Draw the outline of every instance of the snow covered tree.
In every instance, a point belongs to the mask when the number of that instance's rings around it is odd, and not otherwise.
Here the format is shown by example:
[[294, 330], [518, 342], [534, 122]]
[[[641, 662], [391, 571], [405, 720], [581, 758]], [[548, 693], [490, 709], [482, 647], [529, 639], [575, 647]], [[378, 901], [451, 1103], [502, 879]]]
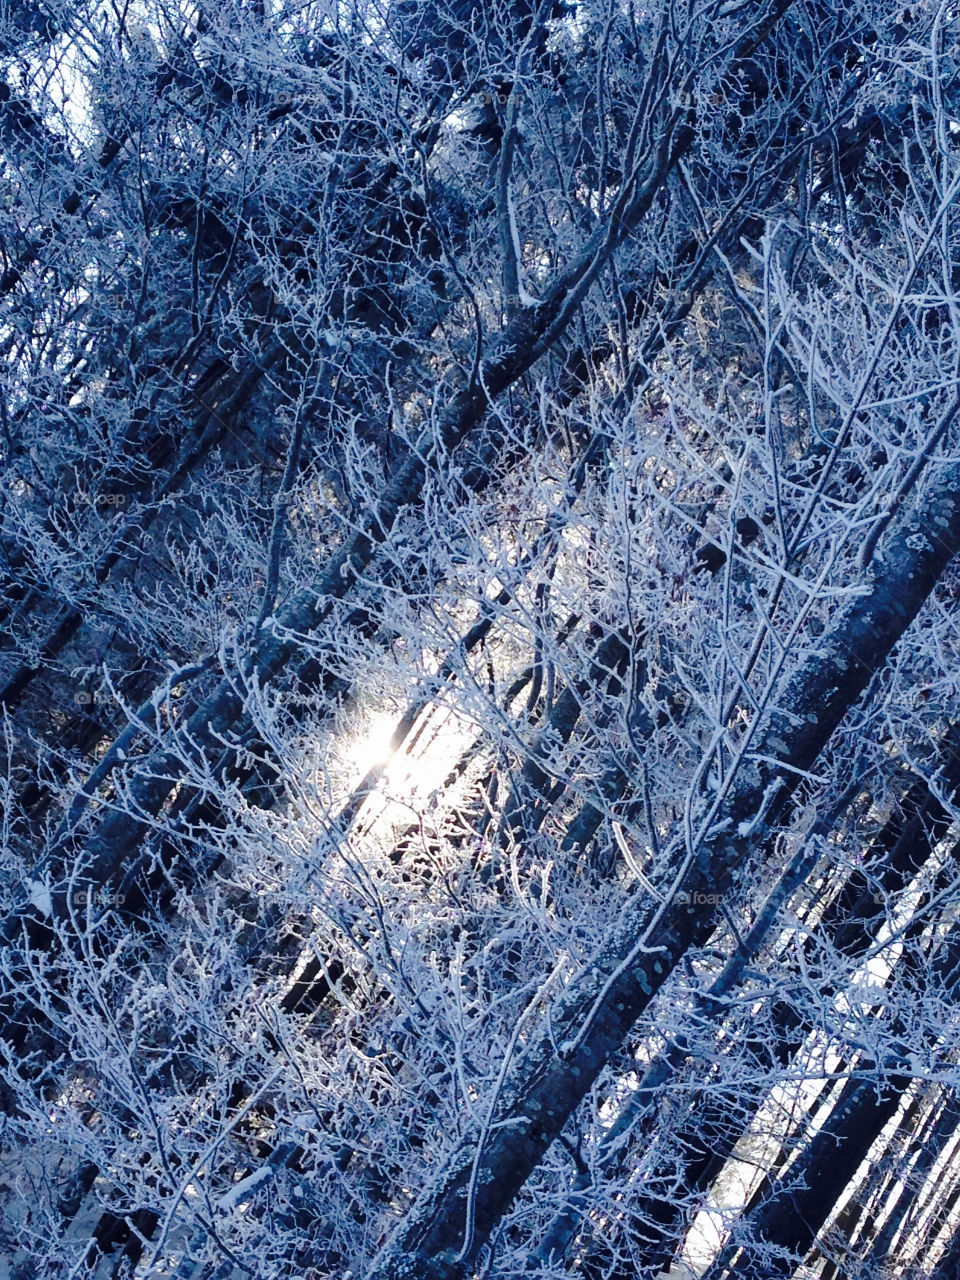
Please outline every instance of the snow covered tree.
[[944, 0], [655, 0], [228, 1], [112, 6], [11, 2], [0, 9], [0, 342], [0, 689], [5, 737], [0, 955], [0, 1248], [12, 1276], [337, 1278], [600, 1277], [915, 1275], [952, 1265], [958, 1213], [956, 954], [958, 738], [957, 552], [960, 548], [960, 314], [957, 11]]

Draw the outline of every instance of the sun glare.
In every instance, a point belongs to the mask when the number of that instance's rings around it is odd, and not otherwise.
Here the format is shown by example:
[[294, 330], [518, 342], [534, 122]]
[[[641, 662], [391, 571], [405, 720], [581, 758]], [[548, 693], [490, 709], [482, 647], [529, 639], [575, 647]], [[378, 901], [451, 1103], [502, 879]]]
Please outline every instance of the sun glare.
[[392, 737], [397, 727], [399, 715], [379, 712], [372, 715], [347, 748], [346, 759], [351, 771], [353, 785], [357, 785], [373, 770], [381, 770], [375, 789], [383, 800], [409, 804], [425, 799], [442, 784], [458, 760], [476, 737], [479, 730], [472, 720], [447, 708], [432, 706], [422, 713], [398, 750], [391, 750]]
[[397, 716], [379, 713], [371, 717], [347, 748], [346, 757], [348, 763], [360, 780], [372, 769], [385, 764], [389, 760], [391, 737], [397, 723]]

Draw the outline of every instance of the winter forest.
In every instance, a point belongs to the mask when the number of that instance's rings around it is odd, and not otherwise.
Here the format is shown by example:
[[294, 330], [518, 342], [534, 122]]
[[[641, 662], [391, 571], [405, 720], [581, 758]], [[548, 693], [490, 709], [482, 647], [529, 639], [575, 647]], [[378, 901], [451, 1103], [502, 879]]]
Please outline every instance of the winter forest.
[[960, 5], [944, 0], [365, 0], [1, 0], [0, 42], [0, 1280], [958, 1280], [960, 1259]]

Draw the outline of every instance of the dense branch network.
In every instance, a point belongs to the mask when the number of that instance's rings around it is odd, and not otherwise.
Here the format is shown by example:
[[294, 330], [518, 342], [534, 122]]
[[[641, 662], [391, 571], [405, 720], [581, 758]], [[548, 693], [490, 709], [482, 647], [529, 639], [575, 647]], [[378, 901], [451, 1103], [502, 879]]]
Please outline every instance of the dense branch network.
[[960, 546], [957, 15], [948, 3], [553, 0], [153, 5], [107, 13], [92, 5], [9, 4], [0, 21], [0, 460], [0, 691], [5, 731], [0, 957], [0, 1251], [11, 1273], [192, 1280], [527, 1276], [657, 1280], [667, 1270], [721, 1280], [951, 1275], [960, 1213], [955, 992], [958, 813], [956, 553]]

